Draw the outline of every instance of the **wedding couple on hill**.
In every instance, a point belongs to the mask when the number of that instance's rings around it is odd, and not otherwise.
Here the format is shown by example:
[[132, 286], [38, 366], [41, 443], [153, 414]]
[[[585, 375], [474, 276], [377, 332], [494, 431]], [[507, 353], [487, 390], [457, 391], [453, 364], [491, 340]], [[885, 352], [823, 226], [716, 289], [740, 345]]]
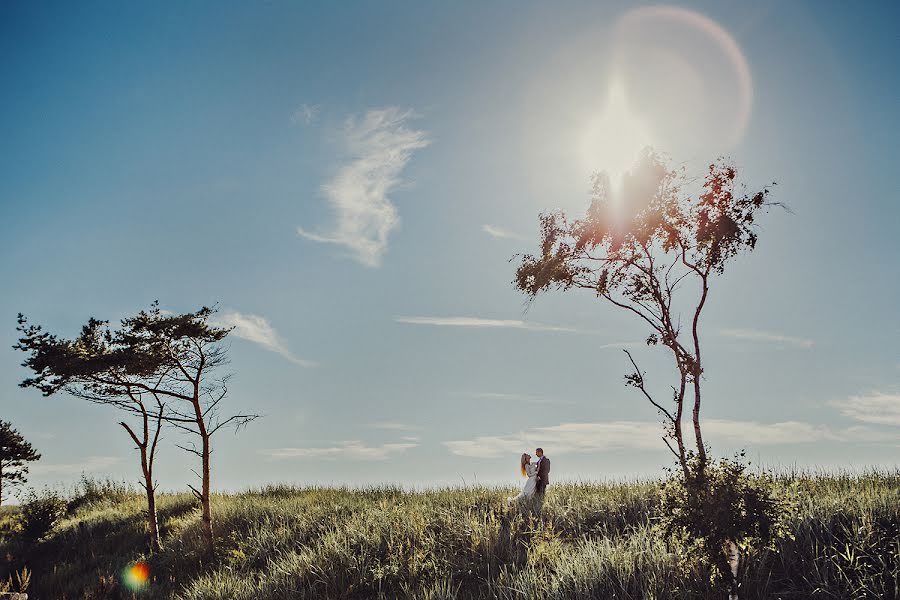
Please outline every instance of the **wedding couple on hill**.
[[522, 454], [520, 460], [520, 469], [522, 476], [527, 478], [522, 490], [517, 496], [508, 498], [508, 503], [528, 503], [539, 514], [542, 506], [547, 485], [549, 484], [550, 462], [549, 458], [545, 456], [542, 448], [538, 447], [535, 451], [536, 461], [532, 462], [532, 456], [527, 453]]

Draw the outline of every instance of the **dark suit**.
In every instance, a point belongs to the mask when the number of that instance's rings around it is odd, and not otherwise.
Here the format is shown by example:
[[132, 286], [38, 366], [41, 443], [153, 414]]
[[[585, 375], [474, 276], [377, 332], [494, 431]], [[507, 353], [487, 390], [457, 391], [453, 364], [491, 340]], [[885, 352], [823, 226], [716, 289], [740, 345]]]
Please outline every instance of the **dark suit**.
[[539, 458], [536, 486], [536, 494], [544, 494], [547, 486], [549, 483], [550, 461], [546, 456]]

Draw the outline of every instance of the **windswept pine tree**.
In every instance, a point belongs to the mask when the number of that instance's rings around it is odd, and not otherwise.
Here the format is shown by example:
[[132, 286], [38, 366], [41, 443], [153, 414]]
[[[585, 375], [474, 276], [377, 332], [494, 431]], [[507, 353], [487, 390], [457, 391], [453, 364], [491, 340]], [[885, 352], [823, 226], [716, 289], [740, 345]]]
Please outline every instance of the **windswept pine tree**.
[[0, 420], [0, 504], [2, 506], [4, 487], [25, 483], [28, 472], [28, 463], [39, 460], [41, 456], [21, 434], [13, 428], [10, 422]]
[[195, 454], [201, 460], [200, 489], [191, 486], [201, 506], [204, 539], [208, 553], [214, 552], [211, 503], [211, 469], [212, 435], [228, 424], [240, 426], [256, 418], [253, 414], [238, 414], [221, 419], [218, 407], [227, 394], [227, 376], [215, 377], [216, 371], [227, 363], [226, 349], [220, 344], [231, 329], [215, 327], [208, 322], [215, 310], [205, 307], [195, 312], [180, 314], [164, 313], [155, 302], [150, 309], [122, 320], [118, 328], [111, 328], [107, 322], [91, 318], [76, 338], [66, 339], [47, 333], [39, 326], [29, 324], [23, 315], [19, 315], [17, 327], [22, 336], [15, 347], [29, 354], [24, 364], [36, 374], [19, 385], [39, 389], [46, 397], [62, 391], [84, 400], [114, 407], [140, 419], [136, 429], [124, 420], [120, 422], [140, 452], [142, 482], [147, 498], [147, 518], [151, 548], [157, 550], [161, 547], [157, 522], [153, 468], [162, 425], [167, 423], [198, 438], [199, 445], [193, 441], [181, 448]]

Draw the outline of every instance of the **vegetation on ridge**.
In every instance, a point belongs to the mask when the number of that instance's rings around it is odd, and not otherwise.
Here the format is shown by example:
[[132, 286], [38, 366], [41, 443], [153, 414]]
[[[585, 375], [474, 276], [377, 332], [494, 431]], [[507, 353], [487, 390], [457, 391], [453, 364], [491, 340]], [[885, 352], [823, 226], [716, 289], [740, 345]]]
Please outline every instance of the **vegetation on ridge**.
[[[211, 562], [205, 556], [199, 508], [191, 494], [160, 494], [158, 507], [164, 551], [149, 555], [141, 493], [112, 483], [86, 481], [67, 497], [68, 514], [42, 542], [28, 542], [18, 532], [19, 508], [7, 506], [0, 516], [0, 581], [29, 568], [32, 574], [30, 593], [35, 597], [60, 600], [143, 597], [194, 600], [230, 599], [345, 598], [721, 598], [711, 592], [709, 570], [686, 549], [667, 543], [657, 527], [660, 487], [657, 482], [552, 485], [540, 521], [506, 505], [506, 489], [466, 488], [411, 492], [389, 487], [360, 490], [277, 486], [235, 495], [214, 495], [218, 554]], [[741, 598], [892, 598], [900, 596], [900, 471], [853, 474], [781, 476], [776, 482], [777, 494], [796, 506], [787, 525], [789, 535], [743, 565]], [[134, 594], [120, 581], [123, 569], [139, 559], [148, 562], [152, 580], [145, 591]]]

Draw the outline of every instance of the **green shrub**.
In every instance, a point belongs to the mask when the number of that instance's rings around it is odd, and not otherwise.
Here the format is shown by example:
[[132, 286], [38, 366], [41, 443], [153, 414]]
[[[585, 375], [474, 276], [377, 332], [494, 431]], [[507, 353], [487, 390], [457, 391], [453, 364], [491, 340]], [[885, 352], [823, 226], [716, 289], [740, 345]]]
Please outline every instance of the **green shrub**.
[[39, 493], [32, 489], [26, 494], [21, 508], [22, 526], [22, 534], [25, 539], [32, 542], [42, 540], [50, 534], [65, 515], [67, 506], [67, 502], [59, 493], [52, 490], [46, 489]]
[[660, 525], [667, 537], [679, 544], [690, 563], [681, 567], [709, 571], [712, 586], [732, 586], [732, 575], [726, 552], [729, 543], [737, 544], [741, 556], [766, 550], [775, 550], [777, 541], [788, 533], [787, 524], [791, 513], [789, 500], [776, 496], [774, 479], [767, 473], [755, 474], [747, 472], [742, 453], [731, 459], [724, 459], [701, 466], [695, 456], [690, 459], [688, 474], [679, 469], [661, 488]]
[[137, 494], [136, 490], [126, 482], [122, 482], [107, 478], [103, 479], [90, 478], [82, 474], [80, 481], [76, 484], [67, 501], [67, 514], [74, 515], [80, 508], [101, 503], [115, 504], [124, 501], [130, 496]]

